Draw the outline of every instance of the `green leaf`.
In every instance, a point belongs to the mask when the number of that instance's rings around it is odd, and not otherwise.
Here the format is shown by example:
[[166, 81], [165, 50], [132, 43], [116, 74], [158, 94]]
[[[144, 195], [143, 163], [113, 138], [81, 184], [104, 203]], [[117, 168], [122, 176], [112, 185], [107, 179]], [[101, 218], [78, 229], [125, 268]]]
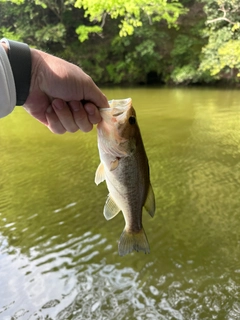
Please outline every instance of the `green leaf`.
[[[165, 20], [169, 26], [177, 26], [176, 22], [180, 14], [186, 13], [187, 10], [176, 0], [171, 2], [164, 0], [155, 0], [152, 2], [145, 0], [133, 0], [129, 1], [123, 0], [107, 0], [103, 1], [95, 0], [78, 0], [74, 3], [76, 8], [83, 8], [85, 11], [85, 17], [88, 18], [90, 22], [99, 22], [103, 27], [107, 15], [114, 19], [120, 18], [121, 22], [119, 25], [119, 35], [123, 37], [134, 34], [135, 28], [141, 27], [143, 23], [143, 17], [147, 16], [150, 23], [162, 20]], [[87, 36], [83, 36], [82, 39], [87, 39]]]
[[79, 38], [80, 42], [83, 42], [89, 38], [89, 34], [92, 33], [100, 33], [102, 30], [103, 29], [99, 26], [90, 26], [80, 25], [76, 30], [77, 35], [78, 33], [78, 40]]
[[10, 0], [12, 1], [8, 0], [0, 0], [0, 2], [5, 3], [11, 2], [11, 3], [19, 5], [24, 3], [25, 0]]

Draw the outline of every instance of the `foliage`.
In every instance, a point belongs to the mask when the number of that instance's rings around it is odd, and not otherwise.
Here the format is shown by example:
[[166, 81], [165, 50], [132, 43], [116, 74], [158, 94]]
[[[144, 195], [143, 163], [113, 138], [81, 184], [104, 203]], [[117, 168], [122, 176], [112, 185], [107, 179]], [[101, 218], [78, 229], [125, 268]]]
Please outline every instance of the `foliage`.
[[[120, 18], [119, 29], [119, 35], [124, 36], [133, 35], [135, 28], [143, 26], [143, 15], [148, 17], [148, 21], [150, 24], [163, 20], [167, 21], [169, 26], [176, 26], [176, 22], [180, 14], [187, 12], [180, 3], [176, 0], [170, 2], [166, 0], [157, 0], [150, 2], [146, 0], [133, 0], [129, 1], [123, 0], [107, 0], [103, 1], [95, 0], [77, 0], [75, 4], [76, 8], [83, 8], [85, 12], [84, 16], [94, 23], [101, 23], [99, 27], [101, 32], [105, 23], [107, 15], [111, 17], [111, 19], [116, 19]], [[86, 39], [87, 32], [96, 32], [91, 29], [78, 29], [81, 38], [81, 32], [84, 32], [83, 39]]]
[[89, 34], [92, 33], [99, 33], [103, 30], [102, 29], [101, 27], [96, 25], [94, 26], [79, 25], [81, 26], [77, 27], [76, 32], [79, 35], [78, 40], [79, 38], [80, 42], [84, 42], [84, 41], [89, 39]]
[[[8, 30], [8, 35], [14, 35], [9, 37], [28, 42], [31, 46], [36, 46], [43, 48], [45, 43], [49, 42], [56, 43], [62, 42], [65, 35], [65, 29], [64, 25], [60, 20], [53, 8], [53, 6], [49, 6], [47, 9], [38, 1], [32, 1], [26, 1], [21, 4], [16, 5], [15, 3], [11, 2], [11, 4], [7, 3], [10, 1], [5, 1], [5, 5], [0, 3], [0, 16], [1, 24], [0, 33], [6, 37], [6, 27]], [[47, 1], [53, 4], [55, 1]]]
[[[220, 63], [220, 68], [219, 73], [220, 71], [220, 70], [226, 68], [224, 67], [228, 67], [231, 69], [236, 69], [240, 70], [240, 40], [232, 40], [233, 39], [230, 40], [219, 48], [218, 55], [219, 53]], [[239, 72], [238, 75], [239, 77]]]
[[148, 83], [150, 82], [183, 85], [195, 83], [207, 83], [225, 80], [237, 83], [240, 79], [240, 0], [225, 1], [221, 0], [155, 0], [151, 2], [144, 0], [107, 0], [103, 1], [92, 0], [0, 0], [0, 37], [6, 37], [20, 41], [24, 41], [30, 45], [57, 55], [81, 66], [98, 84]]
[[237, 75], [240, 69], [240, 60], [239, 56], [240, 52], [240, 25], [239, 21], [240, 5], [240, 0], [233, 0], [229, 1], [219, 0], [212, 0], [208, 1], [204, 0], [204, 9], [207, 15], [206, 27], [203, 34], [208, 38], [208, 43], [203, 47], [202, 51], [201, 64], [199, 70], [201, 71], [208, 72], [213, 79], [231, 79], [235, 81], [238, 81]]
[[12, 1], [8, 0], [0, 0], [0, 4], [2, 2], [8, 3], [7, 2], [15, 3], [13, 4], [19, 4], [17, 5], [24, 3], [24, 0], [10, 0]]
[[200, 37], [203, 24], [202, 20], [200, 22], [196, 24], [189, 30], [185, 30], [183, 29], [181, 33], [176, 36], [174, 40], [173, 47], [170, 54], [173, 67], [173, 69], [170, 75], [170, 78], [173, 83], [180, 84], [187, 84], [196, 82], [201, 81], [201, 74], [198, 69], [200, 61], [200, 57], [201, 49], [205, 41]]
[[187, 65], [182, 66], [184, 67], [176, 67], [172, 73], [171, 76], [172, 81], [177, 84], [181, 84], [183, 83], [187, 84], [190, 82], [197, 82], [197, 76], [198, 74], [196, 70], [193, 65], [189, 64]]

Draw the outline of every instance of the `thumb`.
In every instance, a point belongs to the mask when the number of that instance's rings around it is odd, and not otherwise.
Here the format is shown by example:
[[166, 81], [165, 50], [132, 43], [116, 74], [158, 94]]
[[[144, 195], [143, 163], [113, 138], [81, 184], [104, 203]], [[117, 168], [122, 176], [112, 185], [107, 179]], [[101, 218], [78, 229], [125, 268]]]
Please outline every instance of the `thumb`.
[[91, 101], [96, 107], [103, 108], [108, 108], [109, 106], [108, 101], [106, 97], [103, 93], [94, 82], [90, 76], [88, 82], [88, 85], [85, 86], [84, 95], [84, 100], [89, 101]]

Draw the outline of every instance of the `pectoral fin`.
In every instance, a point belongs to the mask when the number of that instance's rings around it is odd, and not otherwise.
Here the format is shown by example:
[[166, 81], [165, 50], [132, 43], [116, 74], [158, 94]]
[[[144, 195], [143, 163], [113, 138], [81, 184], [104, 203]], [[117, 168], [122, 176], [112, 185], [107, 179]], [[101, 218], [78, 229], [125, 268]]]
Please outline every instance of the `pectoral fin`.
[[103, 163], [100, 163], [96, 171], [95, 176], [95, 182], [97, 185], [104, 181], [105, 180], [105, 176], [104, 167]]
[[110, 194], [107, 199], [105, 204], [103, 213], [106, 219], [109, 220], [115, 217], [120, 211], [120, 209], [119, 208], [111, 197]]
[[119, 162], [119, 160], [117, 157], [115, 160], [111, 162], [110, 167], [110, 171], [111, 171], [115, 170], [118, 166]]
[[155, 212], [155, 198], [153, 190], [151, 185], [150, 183], [148, 193], [144, 206], [145, 210], [149, 213], [151, 217], [153, 217]]

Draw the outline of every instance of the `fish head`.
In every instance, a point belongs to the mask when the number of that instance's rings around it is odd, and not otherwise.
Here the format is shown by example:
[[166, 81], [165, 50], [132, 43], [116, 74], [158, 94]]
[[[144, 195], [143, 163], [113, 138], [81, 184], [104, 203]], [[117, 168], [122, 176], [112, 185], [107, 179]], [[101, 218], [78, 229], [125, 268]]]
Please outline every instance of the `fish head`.
[[118, 156], [126, 155], [126, 156], [134, 150], [136, 145], [136, 139], [139, 134], [139, 129], [136, 117], [136, 113], [132, 105], [132, 98], [127, 98], [129, 99], [113, 100], [109, 101], [110, 108], [101, 108], [100, 113], [102, 117], [102, 121], [98, 125], [98, 132], [99, 140], [105, 140], [105, 145], [108, 144], [112, 151], [114, 150], [118, 152]]

